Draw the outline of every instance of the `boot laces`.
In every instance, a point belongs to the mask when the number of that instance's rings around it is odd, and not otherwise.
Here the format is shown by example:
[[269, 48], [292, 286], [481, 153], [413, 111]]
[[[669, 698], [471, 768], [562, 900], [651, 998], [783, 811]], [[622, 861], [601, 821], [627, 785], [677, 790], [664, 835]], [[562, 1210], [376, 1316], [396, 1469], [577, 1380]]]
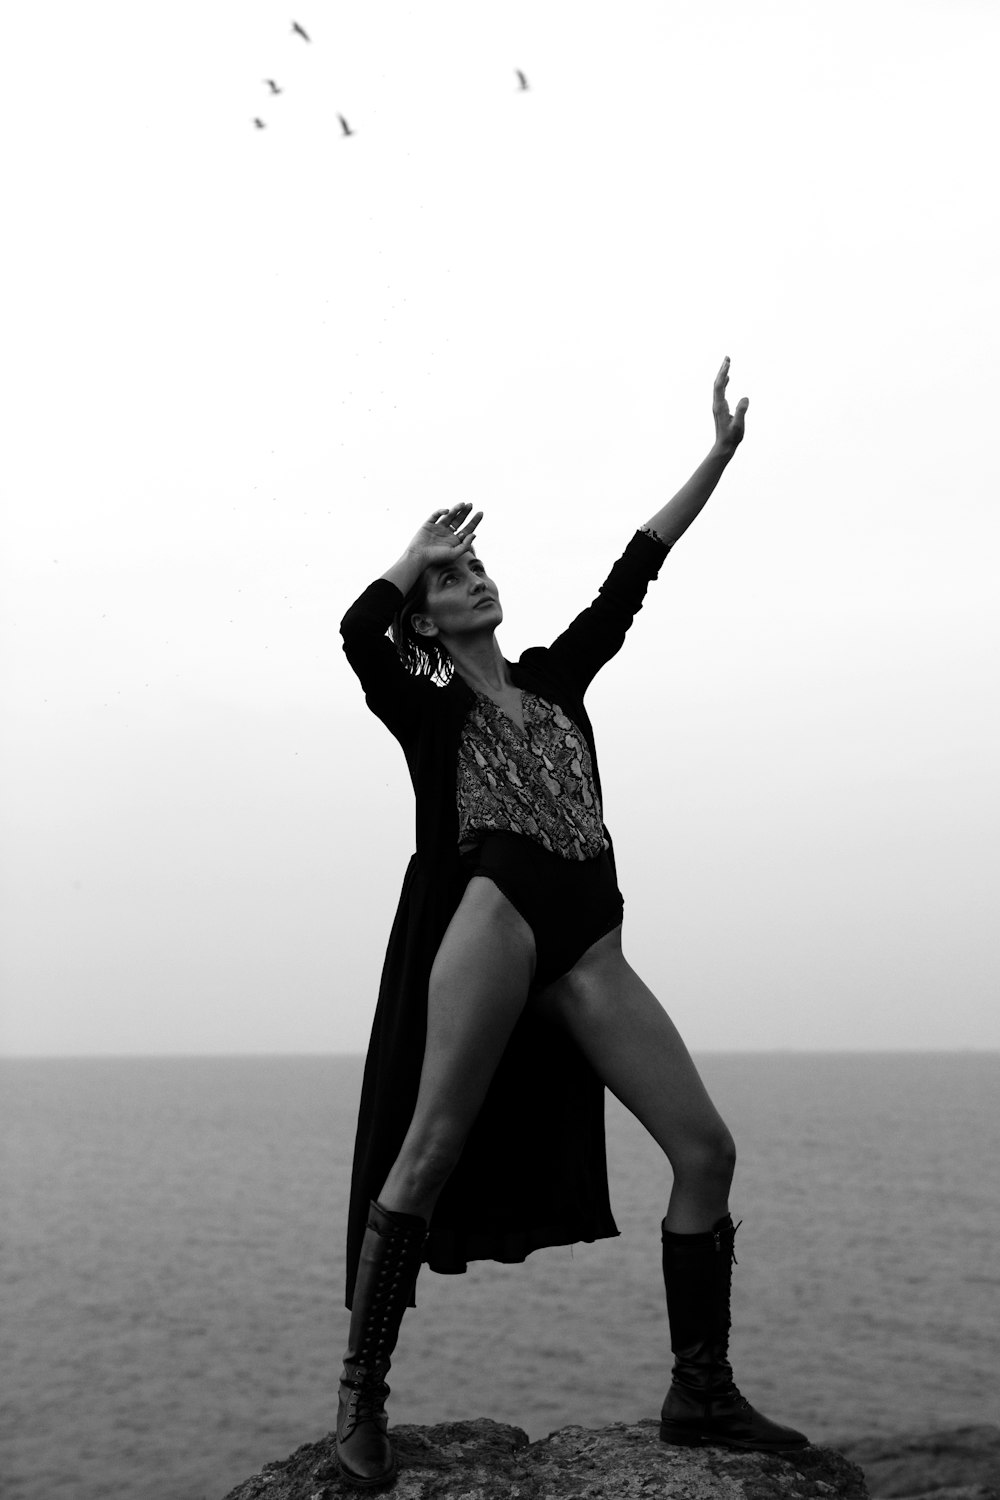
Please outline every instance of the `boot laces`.
[[381, 1386], [364, 1388], [352, 1396], [351, 1406], [355, 1425], [361, 1422], [373, 1420], [383, 1414], [386, 1387]]
[[363, 1423], [375, 1421], [385, 1416], [384, 1404], [389, 1392], [389, 1386], [376, 1373], [367, 1377], [343, 1379], [342, 1384], [350, 1389], [343, 1435], [347, 1436]]
[[394, 1226], [386, 1236], [385, 1260], [373, 1299], [368, 1322], [363, 1334], [360, 1356], [363, 1361], [377, 1359], [382, 1352], [389, 1326], [399, 1308], [400, 1300], [406, 1296], [408, 1289], [404, 1275], [404, 1268], [410, 1247], [408, 1235]]

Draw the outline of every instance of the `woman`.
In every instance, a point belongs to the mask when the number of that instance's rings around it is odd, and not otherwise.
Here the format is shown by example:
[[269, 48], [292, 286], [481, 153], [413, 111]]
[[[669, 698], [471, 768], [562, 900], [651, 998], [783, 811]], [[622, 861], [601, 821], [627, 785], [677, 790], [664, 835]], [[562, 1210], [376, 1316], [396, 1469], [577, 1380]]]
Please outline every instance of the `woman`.
[[674, 1374], [660, 1415], [663, 1440], [781, 1451], [804, 1446], [808, 1439], [759, 1415], [737, 1391], [727, 1356], [734, 1229], [727, 1205], [736, 1149], [673, 1023], [621, 953], [622, 911], [611, 840], [602, 818], [600, 776], [583, 694], [599, 668], [617, 652], [665, 555], [702, 509], [743, 437], [747, 398], [728, 410], [728, 356], [713, 385], [715, 443], [689, 481], [631, 540], [595, 599], [548, 648], [531, 648], [514, 664], [504, 658], [494, 636], [503, 614], [498, 591], [472, 547], [481, 514], [466, 504], [434, 512], [397, 562], [362, 594], [341, 623], [345, 651], [372, 709], [402, 744], [416, 795], [416, 838], [388, 948], [366, 1066], [354, 1162], [349, 1232], [347, 1305], [352, 1314], [339, 1398], [336, 1450], [343, 1475], [360, 1487], [386, 1484], [396, 1472], [385, 1416], [386, 1374], [421, 1261], [443, 1272], [464, 1272], [470, 1259], [523, 1260], [532, 1249], [618, 1234], [608, 1200], [603, 1114], [603, 1088], [609, 1087], [649, 1130], [669, 1160], [674, 1182], [660, 1231]]

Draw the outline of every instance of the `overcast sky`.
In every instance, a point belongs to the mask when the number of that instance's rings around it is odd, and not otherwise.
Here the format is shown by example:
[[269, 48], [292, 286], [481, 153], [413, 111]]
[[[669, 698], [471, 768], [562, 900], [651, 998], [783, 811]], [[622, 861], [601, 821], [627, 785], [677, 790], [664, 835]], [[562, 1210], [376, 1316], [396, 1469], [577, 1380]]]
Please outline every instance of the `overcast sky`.
[[434, 509], [467, 500], [485, 512], [477, 543], [506, 607], [497, 640], [508, 659], [552, 639], [592, 597], [631, 536], [682, 483], [711, 446], [711, 382], [724, 354], [732, 356], [731, 398], [750, 396], [746, 439], [704, 514], [668, 558], [627, 641], [588, 695], [626, 912], [623, 949], [697, 1049], [1000, 1047], [998, 741], [998, 454], [994, 355], [1000, 306], [996, 64], [1000, 13], [989, 0], [693, 3], [377, 3], [358, 0], [183, 0], [154, 12], [119, 3], [18, 7], [4, 19], [3, 557], [2, 1050], [10, 1054], [363, 1051], [413, 830], [412, 794], [401, 750], [367, 707], [340, 649], [339, 618]]

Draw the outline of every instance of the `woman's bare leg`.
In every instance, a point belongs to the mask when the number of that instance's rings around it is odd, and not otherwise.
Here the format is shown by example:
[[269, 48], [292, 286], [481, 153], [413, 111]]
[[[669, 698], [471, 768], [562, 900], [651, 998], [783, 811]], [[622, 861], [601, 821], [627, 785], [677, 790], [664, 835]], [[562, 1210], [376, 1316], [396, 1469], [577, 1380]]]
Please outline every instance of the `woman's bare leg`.
[[619, 928], [592, 946], [571, 971], [540, 993], [540, 1004], [565, 1026], [606, 1085], [650, 1132], [670, 1161], [674, 1176], [665, 1225], [674, 1233], [701, 1233], [711, 1228], [726, 1214], [736, 1155], [733, 1139], [707, 1092], [680, 1034], [662, 1006], [621, 954]]
[[535, 965], [535, 943], [531, 928], [489, 877], [473, 876], [442, 940], [430, 974], [426, 1042], [415, 1112], [399, 1155], [378, 1197], [383, 1207], [429, 1219], [444, 1183], [457, 1162], [511, 1033], [527, 999]]
[[540, 994], [540, 1004], [567, 1027], [604, 1082], [650, 1131], [669, 1159], [675, 1176], [663, 1234], [663, 1271], [674, 1363], [671, 1384], [661, 1410], [660, 1439], [675, 1444], [717, 1443], [741, 1450], [790, 1451], [808, 1445], [804, 1434], [769, 1420], [750, 1405], [736, 1387], [728, 1357], [733, 1228], [726, 1218], [735, 1154], [732, 1138], [708, 1094], [680, 1036], [656, 998], [626, 962], [620, 949], [620, 928], [590, 948], [572, 971]]

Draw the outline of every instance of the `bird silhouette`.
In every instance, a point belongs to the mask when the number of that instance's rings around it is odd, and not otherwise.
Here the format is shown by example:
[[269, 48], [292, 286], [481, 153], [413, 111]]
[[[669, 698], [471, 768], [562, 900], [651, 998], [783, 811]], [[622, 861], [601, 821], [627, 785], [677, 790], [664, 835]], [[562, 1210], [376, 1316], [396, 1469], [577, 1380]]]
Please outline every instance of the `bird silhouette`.
[[357, 132], [351, 130], [347, 122], [343, 116], [338, 114], [338, 119], [342, 128], [343, 133], [346, 137], [352, 135]]
[[272, 79], [268, 78], [263, 80], [270, 88], [272, 95], [277, 95], [284, 91], [276, 84], [276, 82]]
[[297, 21], [292, 21], [292, 33], [298, 33], [305, 40], [309, 42], [310, 38], [305, 30]]
[[516, 75], [519, 81], [521, 91], [522, 90], [528, 90], [529, 85], [525, 75], [520, 69], [516, 70]]
[[258, 117], [254, 117], [253, 122], [256, 128], [261, 129], [265, 129], [265, 122]]

